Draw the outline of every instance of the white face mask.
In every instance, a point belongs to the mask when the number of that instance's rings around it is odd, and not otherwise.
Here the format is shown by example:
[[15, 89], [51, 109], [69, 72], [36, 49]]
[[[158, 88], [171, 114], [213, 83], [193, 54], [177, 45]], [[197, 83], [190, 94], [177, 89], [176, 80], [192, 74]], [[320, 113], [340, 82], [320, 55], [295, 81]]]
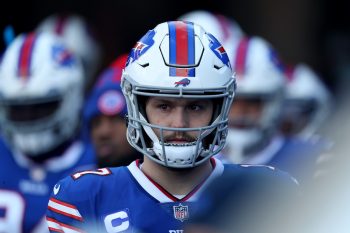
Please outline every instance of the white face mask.
[[55, 142], [55, 136], [52, 131], [42, 131], [44, 132], [31, 133], [27, 134], [15, 133], [13, 136], [13, 145], [23, 153], [33, 156], [37, 155], [41, 153], [44, 153], [51, 149]]
[[261, 140], [262, 134], [260, 130], [258, 129], [247, 129], [243, 130], [237, 129], [229, 129], [227, 138], [226, 139], [226, 144], [224, 150], [225, 158], [227, 158], [230, 162], [237, 163], [244, 163], [245, 159], [245, 156], [244, 151], [251, 146], [252, 146]]
[[[162, 145], [158, 142], [154, 142], [153, 144], [153, 148], [154, 152], [158, 157], [161, 161], [164, 161], [166, 156], [167, 164], [171, 165], [180, 164], [181, 165], [187, 165], [192, 163], [193, 159], [193, 158], [197, 158], [201, 151], [197, 151], [197, 145], [194, 143], [189, 143], [174, 145], [165, 145], [164, 147], [165, 153], [163, 153], [163, 149]], [[202, 148], [200, 144], [199, 148]]]

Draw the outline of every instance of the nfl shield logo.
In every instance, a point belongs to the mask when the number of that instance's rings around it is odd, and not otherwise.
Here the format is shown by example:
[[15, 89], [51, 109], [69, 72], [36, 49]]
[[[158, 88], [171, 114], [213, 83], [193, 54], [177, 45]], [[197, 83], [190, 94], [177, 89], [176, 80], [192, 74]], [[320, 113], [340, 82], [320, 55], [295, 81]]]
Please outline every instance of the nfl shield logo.
[[177, 206], [173, 206], [174, 214], [175, 219], [180, 220], [182, 223], [185, 219], [186, 221], [189, 217], [189, 215], [188, 206], [183, 206], [180, 204]]

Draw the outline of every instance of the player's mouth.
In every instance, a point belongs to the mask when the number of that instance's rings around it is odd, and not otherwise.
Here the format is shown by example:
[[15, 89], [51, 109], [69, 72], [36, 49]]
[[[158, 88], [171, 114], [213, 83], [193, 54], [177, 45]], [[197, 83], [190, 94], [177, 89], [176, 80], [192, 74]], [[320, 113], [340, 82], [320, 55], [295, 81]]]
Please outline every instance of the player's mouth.
[[171, 139], [173, 140], [168, 140], [163, 144], [166, 146], [192, 146], [196, 144], [196, 140], [180, 139]]
[[109, 144], [102, 144], [97, 146], [97, 150], [100, 157], [104, 158], [109, 157], [112, 153], [113, 155], [113, 147]]

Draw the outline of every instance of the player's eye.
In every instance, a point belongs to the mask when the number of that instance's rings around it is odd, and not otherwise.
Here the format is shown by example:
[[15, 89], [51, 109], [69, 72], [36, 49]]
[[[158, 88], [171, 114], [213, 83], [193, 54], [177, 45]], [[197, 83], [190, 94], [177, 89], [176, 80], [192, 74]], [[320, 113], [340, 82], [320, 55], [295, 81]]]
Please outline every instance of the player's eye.
[[199, 111], [203, 109], [204, 107], [204, 106], [197, 104], [192, 104], [194, 105], [190, 105], [189, 108], [190, 110], [195, 111]]
[[169, 105], [165, 104], [159, 104], [157, 107], [162, 110], [166, 110], [169, 109]]

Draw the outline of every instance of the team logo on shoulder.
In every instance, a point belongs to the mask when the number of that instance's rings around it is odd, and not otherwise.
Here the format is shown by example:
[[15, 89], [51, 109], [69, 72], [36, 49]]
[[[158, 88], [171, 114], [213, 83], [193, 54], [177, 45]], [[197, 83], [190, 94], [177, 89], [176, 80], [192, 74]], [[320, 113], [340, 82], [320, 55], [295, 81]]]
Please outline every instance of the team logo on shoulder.
[[188, 206], [184, 206], [180, 204], [177, 206], [173, 206], [174, 215], [175, 219], [180, 220], [182, 222], [188, 219], [189, 217], [189, 213]]
[[57, 195], [60, 189], [60, 184], [56, 184], [53, 189], [54, 196], [55, 195]]

